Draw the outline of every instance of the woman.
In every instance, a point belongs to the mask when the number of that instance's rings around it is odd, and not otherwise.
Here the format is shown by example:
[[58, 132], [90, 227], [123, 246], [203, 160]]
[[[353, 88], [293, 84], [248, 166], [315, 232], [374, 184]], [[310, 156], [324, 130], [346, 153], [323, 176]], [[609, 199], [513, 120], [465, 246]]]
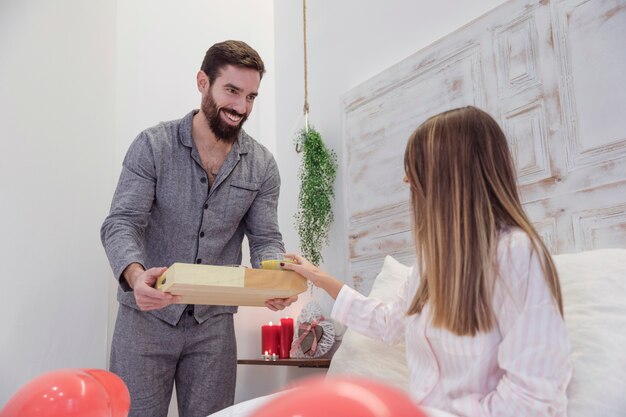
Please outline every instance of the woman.
[[550, 256], [524, 212], [517, 191], [513, 164], [504, 134], [493, 118], [473, 106], [446, 111], [429, 119], [410, 136], [405, 153], [405, 180], [410, 186], [417, 262], [392, 304], [365, 297], [297, 255], [287, 254], [296, 264], [285, 263], [284, 268], [298, 272], [335, 298], [332, 317], [359, 332], [392, 343], [405, 339], [410, 378], [410, 394], [416, 402], [463, 416], [566, 416], [566, 387], [570, 379], [569, 342], [564, 325], [562, 301], [558, 276]]

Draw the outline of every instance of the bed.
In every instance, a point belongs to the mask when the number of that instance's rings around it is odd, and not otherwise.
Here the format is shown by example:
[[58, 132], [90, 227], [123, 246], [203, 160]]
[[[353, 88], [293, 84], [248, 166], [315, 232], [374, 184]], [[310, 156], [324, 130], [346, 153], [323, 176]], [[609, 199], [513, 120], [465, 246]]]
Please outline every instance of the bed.
[[[281, 393], [275, 394], [257, 398], [240, 403], [216, 413], [213, 414], [209, 417], [252, 417], [255, 410], [270, 401], [276, 399], [278, 399]], [[440, 410], [431, 409], [427, 408], [423, 408], [422, 411], [429, 417], [455, 417], [452, 415]], [[287, 391], [281, 395], [288, 395]], [[288, 417], [286, 416], [275, 416], [278, 417]]]
[[[573, 376], [568, 388], [568, 417], [623, 417], [626, 413], [626, 313], [626, 249], [604, 249], [553, 256], [560, 276], [564, 301], [565, 320], [572, 344]], [[327, 376], [348, 375], [375, 379], [404, 390], [408, 388], [408, 375], [403, 345], [390, 346], [348, 330], [343, 335], [341, 344], [333, 356]], [[408, 271], [408, 267], [388, 255], [375, 279], [369, 295], [388, 301], [394, 296], [398, 285]], [[242, 402], [212, 415], [210, 417], [250, 417], [259, 406], [282, 395], [288, 395], [288, 391]], [[450, 413], [424, 407], [424, 412], [430, 417], [453, 417]]]

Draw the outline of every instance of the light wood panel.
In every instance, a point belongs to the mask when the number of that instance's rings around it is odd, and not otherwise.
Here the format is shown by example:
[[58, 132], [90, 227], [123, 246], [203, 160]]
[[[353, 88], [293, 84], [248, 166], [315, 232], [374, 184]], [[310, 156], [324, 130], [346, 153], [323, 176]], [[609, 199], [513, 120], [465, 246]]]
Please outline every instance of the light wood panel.
[[626, 3], [622, 0], [512, 0], [408, 58], [347, 93], [344, 97], [344, 159], [348, 241], [353, 285], [364, 294], [368, 292], [386, 254], [390, 254], [407, 263], [414, 260], [407, 188], [402, 182], [404, 149], [410, 133], [429, 116], [458, 106], [473, 105], [485, 109], [497, 119], [507, 135], [516, 164], [521, 195], [525, 208], [552, 253], [561, 253], [608, 247], [626, 247], [626, 47]]

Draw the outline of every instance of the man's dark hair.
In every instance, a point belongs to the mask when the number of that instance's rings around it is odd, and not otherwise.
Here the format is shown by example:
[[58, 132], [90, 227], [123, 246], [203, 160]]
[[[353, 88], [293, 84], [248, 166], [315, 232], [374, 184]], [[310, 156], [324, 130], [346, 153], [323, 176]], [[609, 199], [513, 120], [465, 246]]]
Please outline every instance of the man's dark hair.
[[223, 42], [217, 43], [210, 47], [206, 53], [202, 64], [201, 69], [208, 77], [211, 85], [219, 75], [220, 70], [226, 65], [230, 65], [258, 70], [261, 79], [265, 71], [264, 63], [258, 53], [245, 42], [234, 40], [228, 40]]

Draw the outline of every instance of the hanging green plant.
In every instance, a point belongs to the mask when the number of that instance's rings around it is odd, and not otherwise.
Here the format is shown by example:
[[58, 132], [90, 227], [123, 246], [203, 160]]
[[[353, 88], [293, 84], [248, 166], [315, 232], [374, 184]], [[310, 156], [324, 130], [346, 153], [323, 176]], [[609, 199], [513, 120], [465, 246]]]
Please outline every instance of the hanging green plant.
[[318, 132], [310, 127], [301, 130], [296, 139], [296, 146], [300, 145], [302, 149], [302, 161], [298, 176], [301, 184], [298, 202], [298, 209], [295, 215], [295, 225], [299, 235], [301, 249], [304, 256], [315, 265], [319, 265], [323, 259], [321, 253], [323, 245], [328, 243], [329, 229], [333, 220], [332, 201], [334, 197], [334, 184], [337, 168], [337, 158], [335, 152], [327, 148]]
[[315, 265], [319, 265], [323, 259], [321, 253], [323, 245], [329, 243], [329, 230], [333, 220], [332, 203], [334, 196], [334, 184], [337, 168], [337, 158], [335, 152], [327, 148], [318, 132], [309, 125], [308, 118], [309, 111], [308, 98], [308, 77], [306, 27], [306, 0], [303, 0], [303, 46], [304, 68], [304, 102], [303, 111], [305, 122], [305, 126], [295, 138], [296, 152], [302, 152], [302, 162], [299, 170], [300, 188], [297, 211], [295, 215], [295, 226], [298, 232], [302, 254]]

